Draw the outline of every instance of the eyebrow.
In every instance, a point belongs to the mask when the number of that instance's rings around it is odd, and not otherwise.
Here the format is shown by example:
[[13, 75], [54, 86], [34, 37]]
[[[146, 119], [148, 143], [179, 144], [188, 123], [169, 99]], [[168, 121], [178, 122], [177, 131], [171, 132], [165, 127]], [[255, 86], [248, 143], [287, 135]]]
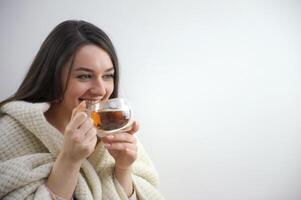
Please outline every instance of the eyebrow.
[[[78, 68], [77, 68], [73, 71], [82, 71], [91, 72], [95, 72], [89, 68], [84, 67], [80, 67]], [[104, 71], [107, 72], [114, 71], [114, 67], [112, 67], [106, 70]]]

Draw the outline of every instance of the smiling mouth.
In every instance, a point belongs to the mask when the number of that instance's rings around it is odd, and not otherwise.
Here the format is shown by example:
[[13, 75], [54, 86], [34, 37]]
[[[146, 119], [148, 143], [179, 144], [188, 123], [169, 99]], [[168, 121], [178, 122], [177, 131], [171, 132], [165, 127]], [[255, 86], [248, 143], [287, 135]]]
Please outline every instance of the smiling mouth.
[[81, 102], [84, 101], [88, 104], [95, 104], [101, 101], [102, 99], [103, 98], [93, 99], [87, 99], [79, 98], [80, 103]]

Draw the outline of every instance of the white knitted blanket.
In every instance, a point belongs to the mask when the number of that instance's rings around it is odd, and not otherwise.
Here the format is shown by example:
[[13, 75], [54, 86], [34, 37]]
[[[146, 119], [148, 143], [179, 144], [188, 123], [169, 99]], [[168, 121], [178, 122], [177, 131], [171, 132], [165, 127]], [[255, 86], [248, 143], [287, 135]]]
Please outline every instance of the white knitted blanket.
[[[18, 200], [25, 199], [39, 199], [44, 200], [51, 199], [44, 185], [46, 180], [49, 175], [55, 159], [59, 153], [63, 142], [63, 137], [61, 133], [47, 122], [43, 113], [49, 108], [49, 104], [45, 103], [31, 103], [20, 101], [15, 101], [5, 105], [0, 109], [4, 114], [0, 119], [0, 199], [9, 200], [14, 199]], [[91, 156], [82, 164], [81, 171], [75, 191], [76, 198], [80, 200], [126, 200], [127, 197], [122, 188], [113, 176], [114, 160], [100, 142]], [[138, 142], [138, 157], [133, 166], [133, 174], [132, 176], [135, 190], [139, 200], [159, 199], [163, 199], [156, 187], [158, 186], [158, 179], [157, 174], [150, 160], [144, 150], [142, 145]]]

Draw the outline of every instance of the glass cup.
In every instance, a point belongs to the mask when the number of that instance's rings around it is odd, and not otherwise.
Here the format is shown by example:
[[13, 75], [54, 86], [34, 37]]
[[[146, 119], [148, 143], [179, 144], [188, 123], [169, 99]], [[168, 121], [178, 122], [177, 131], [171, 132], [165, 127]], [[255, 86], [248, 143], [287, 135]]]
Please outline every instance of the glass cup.
[[117, 133], [122, 131], [126, 131], [130, 129], [132, 124], [132, 112], [129, 104], [127, 100], [122, 98], [114, 98], [104, 102], [100, 102], [92, 104], [87, 104], [86, 112], [93, 120], [94, 124], [97, 129], [97, 134], [99, 137], [103, 137], [107, 135], [108, 134], [112, 134]]

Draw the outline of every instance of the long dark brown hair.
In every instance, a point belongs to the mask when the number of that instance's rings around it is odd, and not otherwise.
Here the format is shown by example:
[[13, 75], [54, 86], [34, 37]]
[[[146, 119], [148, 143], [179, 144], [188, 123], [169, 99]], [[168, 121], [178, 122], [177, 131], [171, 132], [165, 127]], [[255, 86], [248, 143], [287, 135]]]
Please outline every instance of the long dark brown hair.
[[61, 23], [54, 28], [42, 44], [29, 69], [23, 81], [15, 94], [0, 103], [0, 108], [6, 103], [17, 100], [21, 100], [34, 103], [37, 102], [58, 102], [62, 100], [67, 84], [64, 89], [61, 79], [62, 70], [65, 64], [70, 61], [69, 70], [69, 75], [71, 69], [74, 57], [79, 47], [89, 44], [94, 44], [106, 51], [109, 55], [113, 64], [115, 73], [114, 76], [114, 90], [110, 97], [110, 98], [114, 98], [118, 96], [119, 72], [118, 59], [113, 45], [110, 39], [104, 31], [92, 24], [84, 21], [68, 20]]

